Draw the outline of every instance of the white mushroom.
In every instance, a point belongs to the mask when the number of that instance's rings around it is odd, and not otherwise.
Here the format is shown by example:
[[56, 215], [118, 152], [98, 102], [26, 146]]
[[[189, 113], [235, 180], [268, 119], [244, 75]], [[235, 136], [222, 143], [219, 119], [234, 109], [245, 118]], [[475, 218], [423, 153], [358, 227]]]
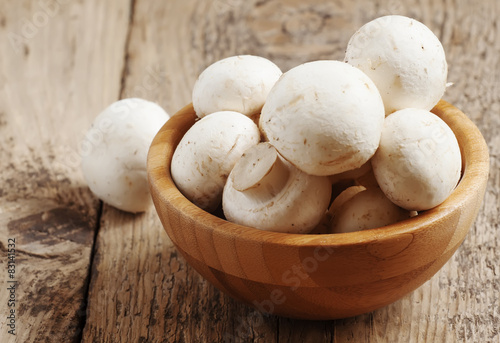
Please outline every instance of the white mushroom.
[[155, 135], [164, 123], [169, 119], [169, 115], [157, 104], [142, 99], [132, 98], [115, 102], [98, 115], [93, 122], [82, 143], [82, 170], [87, 183], [92, 192], [103, 201], [121, 210], [131, 212], [138, 212], [145, 211], [150, 203], [149, 186], [148, 188], [146, 165], [149, 147]]
[[360, 186], [352, 186], [345, 191], [337, 198], [343, 198], [342, 201], [332, 204], [333, 209], [331, 209], [332, 220], [331, 225], [331, 233], [344, 233], [381, 227], [392, 224], [411, 217], [411, 213], [397, 206], [389, 200], [379, 188], [364, 189]]
[[199, 76], [193, 88], [192, 99], [193, 105], [197, 115], [201, 118], [211, 113], [219, 111], [236, 111], [249, 116], [259, 113], [271, 88], [282, 74], [281, 70], [272, 62], [262, 57], [247, 55], [240, 55], [226, 58], [214, 63], [205, 69]]
[[271, 143], [286, 159], [305, 172], [314, 175], [331, 175], [360, 167], [374, 154], [378, 146], [385, 114], [382, 99], [375, 85], [363, 72], [345, 63], [337, 61], [317, 61], [301, 65], [290, 70], [283, 75], [270, 92], [261, 113], [260, 126]]
[[350, 186], [345, 189], [333, 200], [328, 211], [330, 217], [333, 217], [339, 210], [344, 203], [345, 203], [357, 194], [362, 191], [366, 190], [366, 187], [358, 185], [353, 185], [355, 186]]
[[378, 18], [364, 25], [351, 37], [346, 50], [345, 61], [365, 72], [374, 82], [378, 88], [385, 104], [386, 114], [405, 108], [418, 108], [429, 110], [433, 108], [444, 94], [446, 88], [447, 72], [447, 64], [444, 50], [439, 40], [428, 27], [414, 19], [396, 15], [390, 15]]
[[238, 112], [226, 111], [220, 111], [212, 114], [196, 122], [185, 134], [178, 145], [172, 158], [171, 169], [172, 178], [179, 189], [189, 200], [199, 207], [208, 211], [213, 211], [221, 203], [222, 191], [228, 175], [236, 162], [245, 150], [258, 143], [260, 139], [259, 129], [251, 119]]
[[223, 211], [228, 220], [235, 223], [269, 231], [295, 233], [306, 233], [312, 230], [319, 223], [326, 211], [330, 200], [331, 192], [330, 182], [327, 177], [309, 175], [296, 168], [281, 157], [272, 145], [266, 142], [247, 150], [235, 166], [230, 175], [224, 188], [223, 197]]
[[398, 206], [411, 210], [419, 211], [432, 208], [443, 202], [451, 193], [459, 181], [461, 168], [461, 158], [460, 149], [455, 135], [445, 122], [431, 112], [419, 109], [406, 109], [392, 113], [386, 118], [379, 148], [372, 160], [373, 171], [380, 187], [387, 197]]

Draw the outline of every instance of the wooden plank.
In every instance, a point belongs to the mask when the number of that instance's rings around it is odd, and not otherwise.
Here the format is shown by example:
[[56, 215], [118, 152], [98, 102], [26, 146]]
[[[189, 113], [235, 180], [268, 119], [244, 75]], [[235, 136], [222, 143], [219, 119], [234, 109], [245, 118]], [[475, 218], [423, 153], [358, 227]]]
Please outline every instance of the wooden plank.
[[[124, 44], [128, 22], [128, 1], [117, 1], [110, 3], [99, 1], [72, 2], [64, 1], [0, 1], [0, 45], [2, 53], [0, 60], [0, 180], [0, 247], [1, 253], [0, 342], [76, 342], [80, 339], [85, 318], [86, 296], [91, 255], [100, 204], [90, 193], [83, 181], [79, 164], [79, 142], [94, 116], [108, 103], [118, 97], [123, 63]], [[16, 265], [14, 279], [8, 279], [6, 251], [9, 237], [15, 239]], [[10, 295], [6, 282], [16, 280], [15, 308], [7, 306]], [[11, 309], [15, 309], [15, 336], [8, 333], [10, 321], [5, 320]]]
[[497, 112], [500, 106], [499, 95], [500, 64], [496, 53], [500, 48], [500, 33], [495, 22], [500, 10], [497, 1], [487, 1], [478, 6], [466, 1], [424, 1], [412, 6], [404, 2], [399, 12], [419, 19], [429, 26], [443, 42], [449, 65], [449, 80], [455, 84], [448, 89], [444, 98], [464, 111], [478, 126], [489, 145], [491, 159], [490, 178], [482, 209], [475, 224], [463, 244], [449, 262], [428, 282], [411, 294], [394, 304], [369, 314], [341, 321], [335, 324], [335, 338], [340, 342], [350, 339], [357, 342], [423, 342], [427, 341], [442, 342], [497, 342], [500, 338], [500, 303], [498, 299], [500, 280], [499, 267], [495, 262], [500, 255], [500, 240], [496, 231], [499, 225], [500, 203], [500, 159], [499, 155], [500, 143], [497, 133], [500, 128]]
[[136, 0], [128, 53], [128, 63], [123, 96], [138, 96], [158, 102], [171, 114], [189, 102], [192, 86], [198, 74], [209, 64], [226, 56], [248, 53], [270, 58], [285, 70], [306, 61], [325, 58], [342, 59], [345, 47], [351, 34], [364, 23], [380, 15], [396, 13], [412, 16], [426, 23], [443, 40], [450, 67], [450, 81], [455, 82], [444, 97], [467, 113], [482, 130], [491, 150], [491, 177], [483, 208], [475, 225], [461, 248], [437, 275], [417, 290], [394, 304], [368, 314], [342, 320], [326, 322], [308, 322], [261, 315], [226, 296], [200, 278], [178, 253], [162, 229], [153, 210], [138, 216], [127, 215], [105, 206], [97, 243], [97, 249], [89, 297], [89, 313], [83, 341], [113, 342], [228, 341], [235, 342], [260, 341], [307, 342], [330, 341], [379, 342], [390, 341], [413, 342], [498, 341], [500, 269], [495, 262], [500, 256], [499, 239], [495, 232], [499, 224], [500, 142], [496, 133], [500, 128], [497, 114], [500, 109], [498, 82], [500, 71], [497, 55], [500, 47], [499, 27], [494, 22], [499, 13], [496, 0], [483, 1], [480, 5], [461, 0], [423, 1], [359, 1], [237, 0], [219, 0], [203, 2], [192, 0], [157, 2]]
[[[133, 216], [125, 214], [105, 205], [97, 241], [96, 252], [89, 295], [89, 311], [83, 338], [84, 342], [186, 342], [203, 340], [210, 341], [246, 341], [250, 338], [255, 341], [267, 342], [275, 330], [277, 319], [264, 321], [259, 313], [225, 296], [201, 278], [180, 256], [161, 226], [153, 208], [145, 214]], [[192, 86], [200, 70], [206, 66], [206, 57], [201, 50], [199, 55], [193, 52], [193, 44], [200, 44], [191, 35], [201, 35], [204, 29], [195, 18], [200, 13], [207, 13], [207, 18], [214, 19], [217, 14], [211, 3], [191, 0], [162, 2], [136, 1], [134, 9], [133, 24], [129, 43], [127, 72], [123, 97], [140, 97], [157, 102], [172, 114], [190, 101]], [[192, 31], [194, 23], [196, 32]]]

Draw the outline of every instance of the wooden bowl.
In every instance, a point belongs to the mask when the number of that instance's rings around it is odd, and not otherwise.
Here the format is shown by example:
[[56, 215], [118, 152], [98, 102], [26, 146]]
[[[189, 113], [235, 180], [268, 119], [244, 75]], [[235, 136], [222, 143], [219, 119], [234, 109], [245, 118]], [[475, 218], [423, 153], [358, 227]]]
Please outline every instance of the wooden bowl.
[[386, 227], [351, 233], [314, 235], [276, 233], [263, 231], [231, 223], [196, 207], [179, 192], [171, 178], [170, 165], [175, 148], [184, 134], [195, 122], [196, 116], [191, 105], [186, 106], [170, 119], [159, 132], [152, 143], [148, 157], [148, 172], [151, 192], [157, 212], [168, 235], [190, 265], [220, 290], [265, 312], [288, 317], [307, 319], [336, 319], [365, 313], [394, 302], [423, 284], [440, 269], [459, 247], [476, 218], [485, 192], [489, 169], [489, 159], [487, 147], [479, 129], [459, 110], [442, 100], [432, 111], [449, 125], [457, 137], [463, 157], [463, 175], [459, 184], [451, 196], [442, 204], [413, 218]]

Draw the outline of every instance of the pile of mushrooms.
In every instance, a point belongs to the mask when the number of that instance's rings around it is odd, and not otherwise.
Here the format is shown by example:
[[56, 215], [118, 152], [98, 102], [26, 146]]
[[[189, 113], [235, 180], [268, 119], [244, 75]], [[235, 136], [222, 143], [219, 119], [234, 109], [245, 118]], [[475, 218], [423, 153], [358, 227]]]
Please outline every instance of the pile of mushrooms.
[[346, 52], [345, 61], [314, 61], [297, 66], [284, 73], [273, 63], [265, 58], [247, 55], [230, 57], [215, 63], [201, 73], [193, 88], [193, 106], [200, 119], [187, 132], [174, 153], [171, 168], [173, 180], [184, 195], [200, 208], [213, 212], [221, 203], [225, 218], [229, 221], [263, 230], [291, 233], [343, 233], [380, 227], [413, 217], [444, 202], [458, 184], [461, 170], [461, 155], [456, 137], [444, 121], [429, 111], [436, 105], [446, 89], [447, 65], [443, 48], [435, 35], [423, 24], [413, 19], [401, 16], [386, 16], [371, 21], [356, 32], [350, 40]]

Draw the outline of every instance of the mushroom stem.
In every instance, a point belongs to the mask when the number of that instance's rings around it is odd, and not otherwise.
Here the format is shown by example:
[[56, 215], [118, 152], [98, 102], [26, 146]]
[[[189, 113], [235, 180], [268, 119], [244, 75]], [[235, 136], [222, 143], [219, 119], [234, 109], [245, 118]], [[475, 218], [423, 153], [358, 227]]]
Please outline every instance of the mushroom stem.
[[266, 200], [275, 196], [284, 188], [288, 181], [290, 173], [288, 167], [271, 144], [265, 142], [251, 148], [244, 153], [235, 167], [231, 175], [234, 189], [244, 193], [248, 196]]
[[326, 211], [331, 197], [331, 186], [327, 176], [312, 176], [301, 171], [282, 157], [270, 143], [266, 142], [249, 148], [236, 163], [229, 176], [223, 190], [223, 209], [226, 219], [235, 223], [269, 231], [295, 233], [306, 233], [312, 230], [319, 223]]

